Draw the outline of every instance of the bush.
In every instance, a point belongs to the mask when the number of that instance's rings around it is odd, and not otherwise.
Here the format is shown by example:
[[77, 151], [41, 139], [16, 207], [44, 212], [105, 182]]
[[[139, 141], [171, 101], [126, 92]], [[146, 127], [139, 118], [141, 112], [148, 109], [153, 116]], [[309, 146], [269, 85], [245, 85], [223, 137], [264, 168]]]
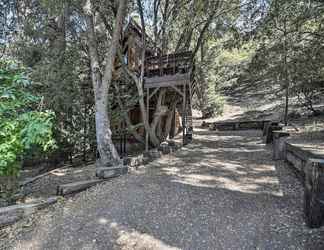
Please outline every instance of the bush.
[[220, 95], [218, 91], [216, 91], [214, 84], [209, 84], [208, 92], [207, 95], [208, 99], [207, 101], [207, 105], [203, 111], [202, 109], [203, 119], [204, 119], [212, 117], [217, 115], [221, 115], [223, 112], [224, 104], [225, 102], [224, 97]]
[[18, 176], [22, 158], [24, 152], [36, 146], [44, 152], [54, 147], [55, 144], [52, 138], [52, 125], [53, 113], [49, 111], [40, 111], [39, 105], [41, 98], [32, 94], [30, 90], [32, 83], [29, 79], [25, 69], [14, 62], [8, 61], [0, 61], [0, 176]]

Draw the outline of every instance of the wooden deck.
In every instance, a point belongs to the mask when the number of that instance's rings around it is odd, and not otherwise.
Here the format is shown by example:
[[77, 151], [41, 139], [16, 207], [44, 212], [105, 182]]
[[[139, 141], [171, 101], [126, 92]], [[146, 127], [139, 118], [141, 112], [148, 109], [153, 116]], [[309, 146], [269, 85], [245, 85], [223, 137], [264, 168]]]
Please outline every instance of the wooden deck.
[[192, 70], [192, 52], [183, 52], [181, 53], [169, 54], [167, 55], [150, 57], [146, 59], [145, 64], [145, 79], [144, 86], [145, 88], [166, 87], [170, 87], [180, 85], [185, 85], [190, 84], [191, 80]]

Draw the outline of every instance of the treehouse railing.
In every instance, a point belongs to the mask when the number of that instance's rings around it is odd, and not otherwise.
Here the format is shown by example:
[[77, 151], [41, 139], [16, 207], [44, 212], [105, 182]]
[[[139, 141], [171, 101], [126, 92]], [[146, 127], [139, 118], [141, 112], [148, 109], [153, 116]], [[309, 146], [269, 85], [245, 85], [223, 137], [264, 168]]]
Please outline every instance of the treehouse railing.
[[183, 74], [190, 73], [190, 68], [192, 64], [192, 55], [191, 51], [187, 51], [187, 52], [176, 53], [167, 55], [150, 57], [146, 58], [145, 63], [145, 77], [149, 78], [152, 77], [164, 76], [168, 75]]

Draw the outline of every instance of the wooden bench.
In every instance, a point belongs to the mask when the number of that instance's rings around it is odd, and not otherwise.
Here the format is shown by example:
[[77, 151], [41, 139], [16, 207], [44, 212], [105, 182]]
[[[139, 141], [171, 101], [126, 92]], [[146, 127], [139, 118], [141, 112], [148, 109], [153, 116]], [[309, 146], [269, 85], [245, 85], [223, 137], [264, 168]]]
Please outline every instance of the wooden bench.
[[304, 209], [306, 221], [307, 225], [312, 228], [316, 228], [322, 226], [324, 223], [324, 151], [319, 150], [315, 149], [308, 145], [299, 144], [295, 144], [290, 142], [286, 142], [286, 160], [296, 169], [303, 181], [305, 185], [304, 200]]

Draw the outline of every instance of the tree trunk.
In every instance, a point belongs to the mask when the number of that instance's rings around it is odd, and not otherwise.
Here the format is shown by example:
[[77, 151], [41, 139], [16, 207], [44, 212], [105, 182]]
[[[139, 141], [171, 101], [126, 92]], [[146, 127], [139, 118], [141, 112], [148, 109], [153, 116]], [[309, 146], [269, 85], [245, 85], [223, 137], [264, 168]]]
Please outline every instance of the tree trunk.
[[111, 44], [106, 57], [106, 64], [103, 76], [101, 75], [98, 51], [98, 46], [94, 26], [94, 15], [90, 0], [88, 0], [86, 5], [84, 8], [86, 15], [89, 51], [91, 63], [91, 69], [93, 86], [95, 97], [95, 104], [96, 112], [95, 114], [96, 128], [97, 150], [99, 154], [99, 159], [97, 162], [99, 167], [105, 167], [120, 164], [121, 161], [118, 153], [114, 145], [111, 137], [110, 122], [108, 110], [108, 100], [109, 90], [112, 80], [112, 74], [117, 50], [122, 29], [122, 26], [125, 15], [126, 4], [126, 0], [120, 0], [119, 3]]
[[143, 88], [145, 64], [144, 66], [145, 59], [146, 45], [146, 39], [145, 34], [146, 36], [145, 27], [145, 22], [144, 18], [142, 5], [141, 0], [137, 0], [137, 4], [139, 9], [140, 19], [141, 17], [142, 35], [143, 33], [142, 39], [143, 47], [141, 57], [142, 64], [141, 67], [141, 72], [140, 79], [137, 79], [132, 73], [131, 75], [135, 82], [138, 90], [140, 110], [142, 115], [142, 119], [144, 123], [145, 128], [149, 135], [151, 143], [155, 146], [159, 146], [159, 141], [154, 130], [157, 129], [149, 125], [149, 113], [146, 112], [146, 109], [144, 99], [144, 93]]
[[176, 106], [176, 101], [174, 101], [169, 111], [168, 110], [168, 114], [166, 120], [165, 128], [163, 138], [164, 136], [164, 140], [168, 138], [171, 130], [172, 124], [173, 119]]
[[156, 106], [153, 120], [150, 127], [151, 127], [151, 132], [150, 137], [151, 141], [154, 146], [158, 146], [160, 144], [160, 140], [158, 138], [156, 134], [157, 126], [159, 123], [163, 115], [162, 110], [162, 102], [164, 98], [166, 91], [166, 89], [165, 89], [160, 90], [160, 91]]
[[284, 62], [285, 86], [286, 90], [285, 97], [285, 104], [284, 119], [284, 123], [286, 127], [288, 125], [289, 99], [289, 93], [290, 83], [287, 61], [287, 52], [288, 54], [287, 47], [287, 31], [286, 22], [285, 20], [284, 29]]

